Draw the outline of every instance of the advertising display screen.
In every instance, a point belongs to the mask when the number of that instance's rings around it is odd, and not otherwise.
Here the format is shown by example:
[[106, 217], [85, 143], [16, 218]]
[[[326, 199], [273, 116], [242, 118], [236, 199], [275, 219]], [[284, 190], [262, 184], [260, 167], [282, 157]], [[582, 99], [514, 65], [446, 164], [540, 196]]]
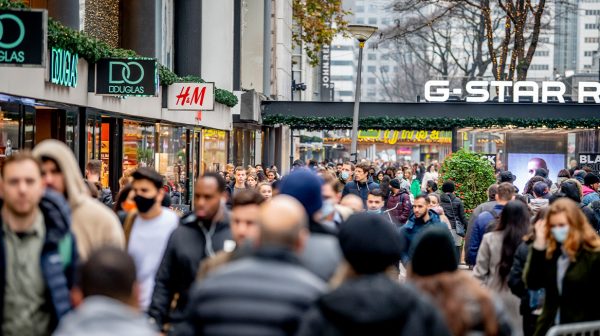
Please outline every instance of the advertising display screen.
[[558, 173], [560, 170], [565, 168], [565, 154], [546, 154], [524, 153], [508, 153], [508, 170], [517, 177], [514, 183], [522, 193], [526, 184], [531, 177], [535, 176], [535, 170], [538, 168], [546, 168], [549, 172], [548, 178], [554, 182], [556, 181]]

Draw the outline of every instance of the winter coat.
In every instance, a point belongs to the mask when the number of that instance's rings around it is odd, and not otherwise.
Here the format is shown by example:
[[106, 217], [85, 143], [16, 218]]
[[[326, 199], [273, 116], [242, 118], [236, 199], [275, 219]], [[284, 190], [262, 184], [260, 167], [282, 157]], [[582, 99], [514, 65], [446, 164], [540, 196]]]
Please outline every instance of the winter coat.
[[121, 302], [111, 298], [102, 296], [92, 296], [85, 299], [83, 303], [73, 312], [66, 316], [53, 336], [103, 336], [107, 335], [122, 336], [157, 336], [157, 331], [153, 329], [144, 315], [136, 312], [130, 307]]
[[110, 188], [103, 188], [100, 192], [99, 200], [104, 204], [111, 209], [112, 209], [113, 205], [113, 196], [111, 191]]
[[548, 199], [540, 198], [535, 198], [530, 200], [529, 207], [531, 211], [533, 216], [534, 216], [541, 210], [549, 206], [549, 201]]
[[[40, 264], [48, 295], [48, 307], [51, 313], [51, 329], [55, 328], [60, 320], [72, 309], [70, 291], [74, 284], [77, 270], [78, 259], [75, 238], [69, 229], [71, 219], [68, 205], [65, 199], [59, 194], [48, 189], [39, 203], [39, 207], [44, 219], [46, 230], [40, 260]], [[6, 285], [6, 254], [4, 240], [4, 230], [0, 229], [0, 285], [0, 321], [4, 320], [4, 289]], [[0, 228], [3, 224], [3, 219], [0, 215]], [[0, 209], [3, 204], [0, 200]]]
[[[477, 218], [474, 223], [472, 233], [470, 238], [467, 252], [466, 256], [466, 260], [467, 264], [471, 265], [475, 265], [477, 257], [478, 252], [485, 233], [489, 231], [490, 225], [495, 223], [497, 217], [499, 218], [504, 206], [497, 203], [491, 211], [482, 212]], [[493, 215], [496, 214], [496, 217]]]
[[336, 289], [320, 298], [315, 305], [304, 317], [297, 336], [312, 336], [325, 335], [329, 336], [356, 335], [376, 335], [380, 336], [395, 335], [451, 335], [439, 311], [412, 286], [401, 285], [390, 279], [385, 273], [370, 275], [362, 275], [346, 281]]
[[[312, 229], [304, 249], [300, 256], [302, 263], [307, 269], [326, 282], [332, 277], [339, 265], [342, 259], [342, 254], [337, 237], [330, 234], [318, 232]], [[314, 223], [309, 227], [313, 227], [317, 225], [322, 226], [317, 223]]]
[[583, 184], [582, 189], [583, 193], [582, 204], [583, 206], [587, 206], [594, 201], [599, 201], [600, 199], [600, 194], [591, 188]]
[[560, 324], [600, 320], [600, 309], [597, 308], [600, 301], [600, 291], [598, 291], [598, 283], [600, 283], [600, 252], [582, 249], [576, 253], [576, 261], [569, 265], [563, 280], [562, 291], [563, 295], [559, 295], [557, 284], [557, 261], [562, 252], [558, 247], [550, 260], [546, 259], [546, 250], [540, 251], [531, 247], [524, 273], [524, 279], [528, 288], [535, 290], [544, 288], [546, 293], [543, 311], [538, 321], [535, 335], [544, 335], [554, 324], [557, 313], [560, 307]]
[[349, 194], [353, 194], [358, 196], [362, 198], [366, 208], [366, 202], [370, 191], [375, 189], [379, 189], [379, 185], [371, 181], [363, 182], [353, 181], [349, 182], [345, 185], [343, 190], [342, 197], [343, 197]]
[[486, 212], [493, 211], [494, 206], [498, 203], [495, 201], [489, 201], [479, 205], [474, 209], [469, 218], [468, 223], [466, 234], [464, 238], [464, 242], [465, 258], [467, 258], [469, 247], [470, 240], [471, 238], [474, 225], [476, 219], [481, 213]]
[[188, 335], [295, 335], [303, 315], [326, 289], [326, 284], [304, 268], [294, 253], [283, 248], [263, 247], [252, 256], [234, 262], [214, 272], [201, 282], [197, 283], [192, 290], [184, 324], [174, 327], [173, 334], [177, 336]]
[[420, 180], [416, 179], [413, 179], [413, 180], [410, 187], [411, 194], [413, 195], [414, 199], [422, 193], [421, 188], [421, 184]]
[[[221, 208], [210, 228], [202, 229], [206, 227], [204, 223], [199, 223], [194, 213], [189, 214], [181, 219], [180, 224], [172, 233], [167, 244], [163, 258], [156, 275], [154, 291], [152, 297], [152, 301], [148, 309], [148, 315], [153, 318], [158, 328], [162, 329], [166, 323], [175, 324], [182, 321], [184, 316], [184, 309], [188, 302], [189, 290], [197, 274], [203, 259], [223, 249], [225, 240], [231, 240], [231, 233], [229, 225], [229, 215], [225, 209]], [[176, 294], [179, 295], [174, 309], [171, 311], [171, 304]], [[206, 243], [209, 238], [213, 251], [211, 251]]]
[[447, 230], [447, 225], [441, 222], [438, 215], [432, 210], [428, 211], [430, 220], [424, 223], [422, 219], [417, 219], [414, 214], [411, 214], [406, 224], [399, 229], [399, 234], [402, 244], [401, 260], [404, 265], [408, 265], [412, 257], [413, 248], [412, 244], [424, 230], [430, 227], [442, 227]]
[[439, 175], [438, 172], [425, 172], [421, 182], [421, 190], [424, 191], [426, 190], [427, 182], [430, 181], [430, 180], [435, 182], [438, 183], [438, 179]]
[[456, 222], [460, 221], [466, 230], [468, 223], [465, 216], [464, 206], [462, 200], [453, 194], [444, 193], [440, 195], [440, 204], [442, 207], [446, 216], [447, 216], [453, 229], [456, 229]]
[[77, 247], [80, 258], [85, 261], [93, 250], [106, 245], [110, 245], [125, 249], [125, 237], [119, 220], [115, 213], [96, 199], [88, 195], [88, 188], [84, 182], [82, 174], [70, 148], [60, 141], [50, 139], [38, 144], [33, 150], [33, 155], [39, 159], [46, 157], [53, 159], [59, 167], [63, 175], [65, 184], [65, 195], [70, 206], [72, 223], [71, 229], [77, 239]]
[[411, 213], [412, 209], [410, 198], [408, 191], [404, 189], [399, 189], [401, 190], [389, 197], [386, 206], [388, 213], [395, 223], [402, 225], [406, 223]]
[[477, 255], [476, 264], [473, 270], [473, 276], [481, 281], [484, 285], [495, 293], [502, 301], [507, 313], [513, 323], [513, 328], [516, 330], [520, 328], [522, 324], [522, 320], [519, 309], [520, 303], [520, 299], [511, 293], [506, 280], [502, 281], [499, 272], [499, 266], [501, 258], [504, 234], [501, 230], [484, 234], [481, 246]]
[[532, 242], [531, 240], [520, 244], [515, 253], [513, 264], [508, 279], [508, 285], [514, 295], [521, 298], [520, 311], [521, 315], [526, 316], [532, 313], [532, 309], [530, 307], [530, 290], [527, 288], [523, 279], [523, 273], [529, 252], [529, 248]]

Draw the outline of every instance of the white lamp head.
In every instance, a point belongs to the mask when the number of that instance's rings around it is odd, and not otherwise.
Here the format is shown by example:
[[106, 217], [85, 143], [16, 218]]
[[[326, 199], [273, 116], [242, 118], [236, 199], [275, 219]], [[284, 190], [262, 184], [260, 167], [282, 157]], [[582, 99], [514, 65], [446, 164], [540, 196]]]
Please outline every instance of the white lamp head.
[[370, 38], [378, 29], [378, 27], [374, 26], [367, 25], [351, 24], [353, 25], [348, 25], [348, 31], [360, 42], [364, 42]]

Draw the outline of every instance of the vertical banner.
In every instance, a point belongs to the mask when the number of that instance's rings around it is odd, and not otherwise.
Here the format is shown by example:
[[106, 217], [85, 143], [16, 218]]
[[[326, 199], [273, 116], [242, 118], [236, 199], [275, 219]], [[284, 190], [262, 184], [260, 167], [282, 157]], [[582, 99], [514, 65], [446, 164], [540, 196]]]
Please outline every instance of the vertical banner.
[[320, 71], [320, 93], [321, 101], [332, 101], [333, 96], [332, 91], [333, 86], [332, 86], [330, 74], [331, 72], [331, 44], [325, 44], [322, 48], [321, 54]]

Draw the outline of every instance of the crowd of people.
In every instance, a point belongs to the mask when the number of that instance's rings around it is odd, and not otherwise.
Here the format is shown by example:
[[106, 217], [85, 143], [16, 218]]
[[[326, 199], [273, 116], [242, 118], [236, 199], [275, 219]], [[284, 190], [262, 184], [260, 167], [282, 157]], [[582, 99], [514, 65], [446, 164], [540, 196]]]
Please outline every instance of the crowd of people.
[[513, 184], [515, 177], [510, 171], [498, 172], [497, 180], [488, 190], [489, 201], [478, 206], [467, 219], [464, 203], [457, 195], [455, 182], [440, 180], [439, 163], [400, 166], [368, 162], [335, 164], [297, 161], [284, 177], [275, 168], [227, 166], [224, 172], [207, 172], [194, 181], [193, 210], [181, 216], [165, 206], [170, 194], [161, 175], [151, 168], [140, 168], [129, 174], [113, 204], [97, 185], [98, 162], [87, 164], [84, 178], [70, 149], [59, 141], [46, 140], [30, 152], [20, 152], [8, 157], [1, 168], [2, 232], [0, 252], [2, 295], [2, 335], [455, 335], [544, 335], [552, 325], [600, 320], [596, 284], [600, 279], [600, 242], [596, 209], [600, 207], [600, 177], [586, 170], [561, 171], [556, 182], [549, 181], [547, 171], [539, 168], [521, 193]]

